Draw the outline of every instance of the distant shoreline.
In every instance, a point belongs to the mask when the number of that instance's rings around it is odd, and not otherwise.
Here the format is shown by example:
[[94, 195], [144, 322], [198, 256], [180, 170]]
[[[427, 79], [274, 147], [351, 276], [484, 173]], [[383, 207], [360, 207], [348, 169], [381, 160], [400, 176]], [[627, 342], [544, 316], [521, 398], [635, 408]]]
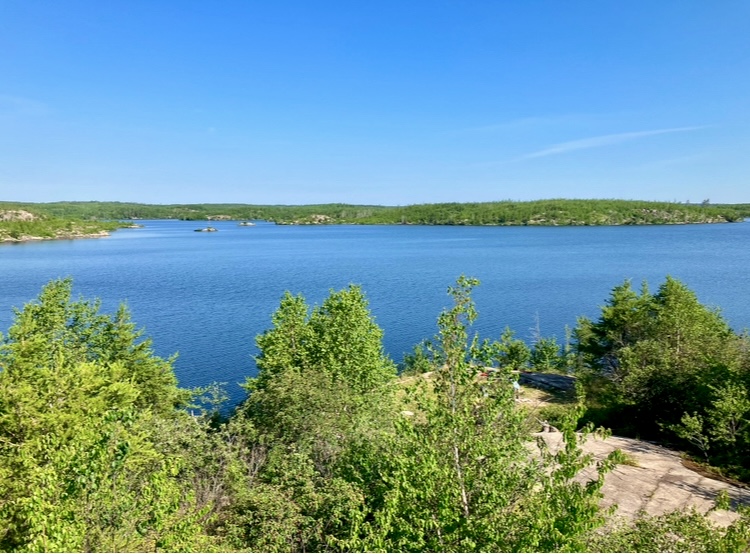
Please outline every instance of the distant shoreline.
[[264, 221], [280, 225], [413, 225], [450, 226], [620, 226], [701, 224], [741, 222], [750, 216], [750, 204], [712, 205], [706, 201], [700, 204], [609, 199], [549, 199], [521, 202], [510, 201], [420, 204], [401, 206], [352, 205], [346, 204], [270, 205], [235, 204], [175, 204], [165, 205], [113, 202], [76, 202], [22, 203], [0, 202], [0, 242], [23, 242], [29, 240], [92, 238], [100, 236], [99, 231], [110, 231], [142, 220], [231, 221]]

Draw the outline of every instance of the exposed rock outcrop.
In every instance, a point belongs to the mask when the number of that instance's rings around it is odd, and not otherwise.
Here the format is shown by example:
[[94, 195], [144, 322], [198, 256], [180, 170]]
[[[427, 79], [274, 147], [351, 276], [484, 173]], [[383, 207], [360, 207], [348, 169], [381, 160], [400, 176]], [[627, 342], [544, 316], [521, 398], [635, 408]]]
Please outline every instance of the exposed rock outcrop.
[[25, 210], [0, 210], [0, 221], [33, 221], [39, 219], [39, 217], [32, 213]]
[[520, 384], [552, 391], [556, 391], [571, 392], [575, 390], [575, 377], [548, 373], [521, 372], [519, 378]]
[[[733, 506], [750, 504], [750, 492], [746, 487], [737, 486], [702, 475], [685, 466], [679, 453], [658, 445], [638, 440], [612, 436], [604, 440], [592, 436], [581, 446], [584, 452], [593, 454], [595, 460], [601, 460], [617, 448], [629, 456], [630, 463], [620, 465], [604, 478], [602, 507], [617, 505], [616, 515], [626, 518], [635, 518], [642, 511], [650, 515], [661, 515], [673, 510], [694, 508], [703, 513], [707, 513], [712, 522], [726, 526], [737, 518], [737, 514], [726, 510], [713, 510], [717, 495], [725, 490]], [[539, 433], [554, 453], [563, 447], [563, 434], [554, 433]], [[595, 477], [595, 468], [591, 466], [583, 472], [582, 479], [591, 479]]]

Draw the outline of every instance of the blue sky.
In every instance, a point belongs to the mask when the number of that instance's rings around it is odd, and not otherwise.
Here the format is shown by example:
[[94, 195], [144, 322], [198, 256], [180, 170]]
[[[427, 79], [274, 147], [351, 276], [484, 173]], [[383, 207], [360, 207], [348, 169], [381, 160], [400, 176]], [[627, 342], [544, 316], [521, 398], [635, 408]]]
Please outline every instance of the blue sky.
[[396, 205], [451, 201], [526, 200], [557, 197], [729, 202], [750, 202], [750, 1], [568, 1], [518, 0], [240, 1], [141, 0], [101, 1], [0, 0], [0, 199], [24, 201], [109, 200], [167, 203], [227, 202], [297, 204], [331, 202]]

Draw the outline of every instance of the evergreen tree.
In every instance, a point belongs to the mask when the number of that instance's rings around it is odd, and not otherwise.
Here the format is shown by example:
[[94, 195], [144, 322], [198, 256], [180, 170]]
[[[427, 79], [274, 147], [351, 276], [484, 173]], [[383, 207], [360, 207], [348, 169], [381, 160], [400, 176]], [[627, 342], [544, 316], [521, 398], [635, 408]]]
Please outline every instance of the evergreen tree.
[[[629, 281], [615, 288], [598, 321], [580, 320], [575, 333], [577, 350], [584, 364], [579, 373], [586, 384], [590, 405], [604, 409], [611, 416], [600, 421], [621, 431], [655, 437], [674, 432], [706, 455], [712, 443], [722, 443], [721, 454], [716, 450], [719, 459], [738, 458], [747, 447], [748, 413], [750, 406], [747, 402], [749, 366], [747, 361], [748, 337], [736, 335], [719, 313], [700, 304], [695, 294], [674, 278], [668, 277], [655, 294], [651, 294], [645, 284], [640, 294], [632, 290]], [[629, 428], [622, 428], [622, 422], [629, 422]]]
[[148, 342], [136, 343], [137, 334], [123, 309], [114, 317], [98, 314], [98, 303], [70, 300], [71, 281], [63, 280], [47, 284], [37, 301], [16, 312], [16, 320], [0, 350], [0, 548], [7, 551], [50, 551], [182, 549], [199, 545], [201, 511], [186, 479], [190, 470], [186, 451], [172, 450], [166, 443], [179, 431], [184, 438], [201, 432], [187, 414], [174, 408], [189, 395], [178, 388], [169, 362], [153, 356]]

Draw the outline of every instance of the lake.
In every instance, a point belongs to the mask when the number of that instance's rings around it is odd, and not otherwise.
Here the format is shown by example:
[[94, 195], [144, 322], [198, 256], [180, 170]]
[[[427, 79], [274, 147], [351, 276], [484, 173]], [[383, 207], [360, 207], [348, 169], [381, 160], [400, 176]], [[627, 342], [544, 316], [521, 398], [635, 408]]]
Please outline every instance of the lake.
[[195, 233], [205, 222], [143, 221], [144, 228], [119, 230], [107, 238], [0, 245], [0, 330], [6, 331], [13, 319], [12, 307], [20, 307], [37, 296], [42, 286], [53, 278], [72, 276], [75, 295], [100, 298], [105, 311], [113, 311], [123, 301], [129, 306], [135, 322], [153, 339], [155, 352], [164, 357], [179, 353], [175, 366], [181, 385], [189, 387], [224, 381], [234, 403], [243, 397], [238, 384], [254, 372], [255, 336], [270, 327], [270, 318], [285, 290], [303, 294], [310, 305], [321, 303], [331, 289], [339, 289], [353, 283], [363, 286], [373, 314], [385, 333], [385, 349], [397, 362], [421, 340], [435, 335], [438, 312], [451, 305], [445, 290], [462, 274], [479, 278], [481, 282], [474, 295], [480, 315], [476, 327], [482, 336], [497, 338], [507, 325], [521, 338], [530, 341], [538, 327], [542, 335], [564, 340], [566, 326], [573, 327], [578, 316], [597, 317], [612, 288], [630, 278], [637, 286], [645, 279], [654, 291], [669, 274], [689, 286], [704, 304], [720, 307], [724, 316], [737, 331], [750, 326], [750, 223], [711, 225], [584, 227], [341, 226], [279, 226], [259, 221], [254, 227], [239, 227], [236, 222], [212, 222], [218, 233]]

